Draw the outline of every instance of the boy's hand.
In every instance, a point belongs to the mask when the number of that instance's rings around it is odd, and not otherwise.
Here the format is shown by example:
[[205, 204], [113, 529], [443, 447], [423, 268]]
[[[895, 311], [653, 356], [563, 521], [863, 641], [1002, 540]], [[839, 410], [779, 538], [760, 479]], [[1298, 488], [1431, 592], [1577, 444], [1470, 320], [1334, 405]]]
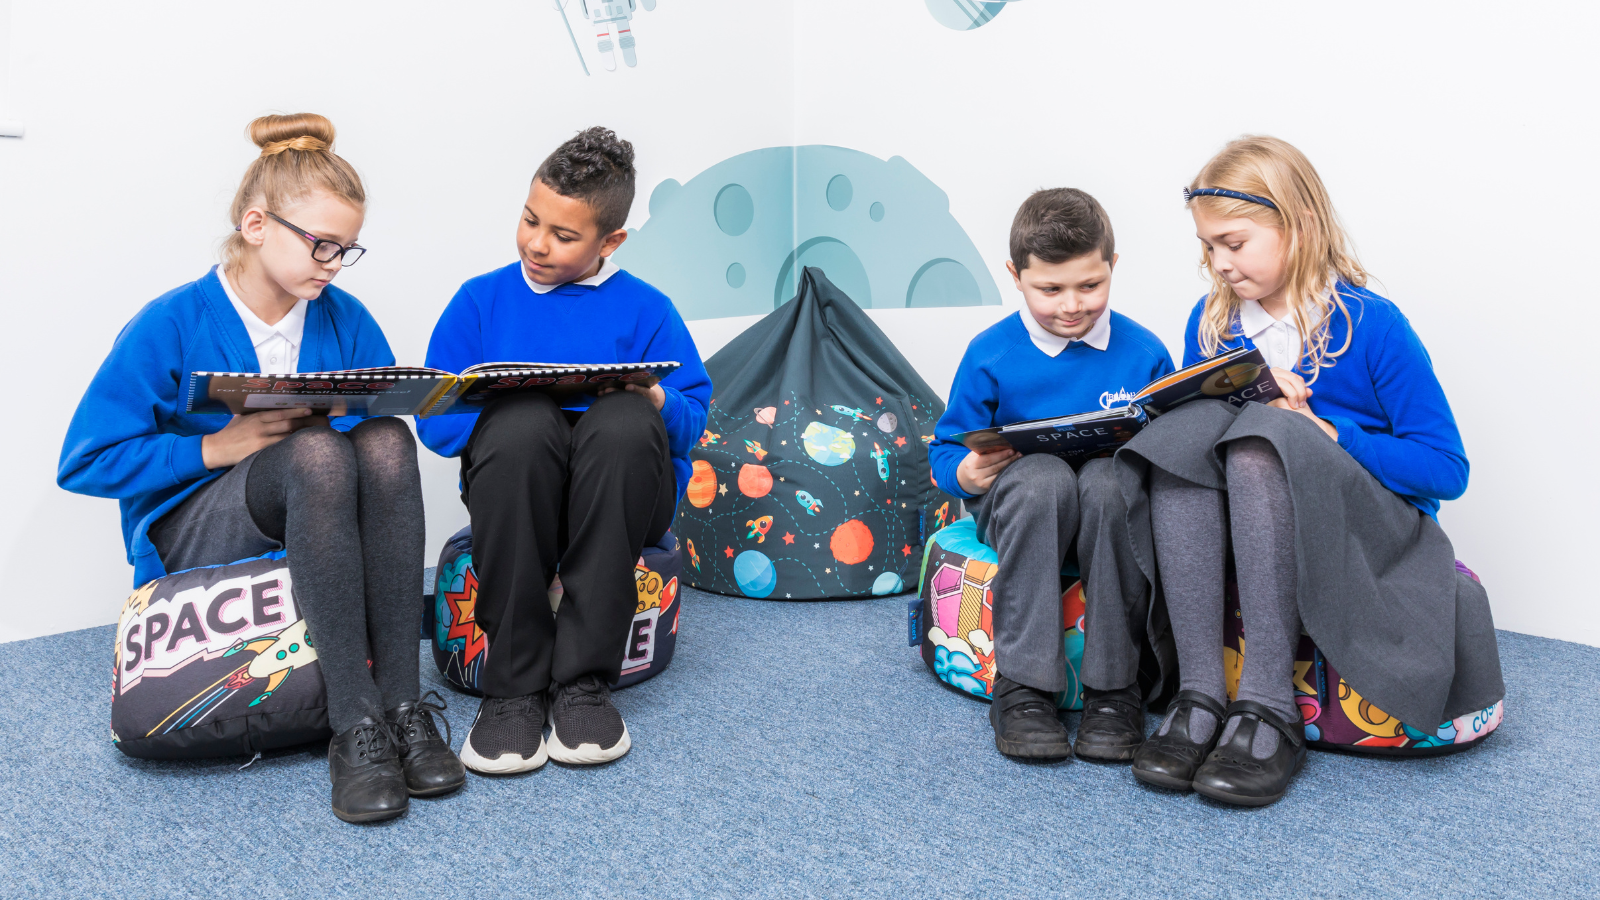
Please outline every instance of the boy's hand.
[[201, 450], [204, 465], [211, 470], [232, 467], [250, 455], [282, 440], [298, 429], [316, 424], [327, 424], [326, 416], [312, 416], [313, 409], [297, 409], [273, 410], [234, 416], [222, 430], [203, 437]]
[[1309, 406], [1308, 399], [1312, 393], [1312, 389], [1306, 385], [1303, 379], [1296, 373], [1272, 367], [1271, 371], [1284, 395], [1269, 402], [1269, 406], [1301, 414], [1312, 420], [1328, 436], [1337, 441], [1338, 437], [1337, 429], [1330, 423], [1316, 416]]
[[[634, 384], [625, 385], [625, 390], [646, 396], [650, 401], [658, 413], [663, 409], [665, 398], [664, 390], [658, 383], [649, 387], [644, 387]], [[619, 390], [614, 387], [606, 387], [599, 390], [599, 397], [607, 394]]]
[[986, 494], [1000, 473], [1023, 455], [1013, 449], [1007, 449], [983, 455], [971, 450], [959, 465], [957, 471], [957, 479], [962, 489], [971, 494], [977, 495]]

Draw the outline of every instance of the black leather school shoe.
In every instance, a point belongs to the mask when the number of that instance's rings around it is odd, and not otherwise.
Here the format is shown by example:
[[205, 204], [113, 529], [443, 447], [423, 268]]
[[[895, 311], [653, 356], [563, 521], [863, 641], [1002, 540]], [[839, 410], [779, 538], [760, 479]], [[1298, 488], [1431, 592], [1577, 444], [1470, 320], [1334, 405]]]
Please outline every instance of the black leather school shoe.
[[[1166, 734], [1154, 734], [1145, 740], [1135, 754], [1132, 769], [1134, 776], [1147, 784], [1178, 791], [1191, 791], [1194, 775], [1214, 746], [1223, 726], [1226, 711], [1219, 702], [1199, 691], [1184, 690], [1175, 695], [1169, 708], [1173, 710], [1171, 724]], [[1207, 741], [1197, 742], [1190, 738], [1190, 718], [1195, 707], [1211, 713], [1217, 721]]]
[[[400, 758], [407, 790], [411, 796], [428, 797], [441, 795], [459, 789], [466, 781], [465, 769], [460, 759], [451, 751], [449, 743], [450, 723], [442, 714], [448, 707], [436, 691], [430, 691], [417, 700], [404, 703], [386, 713], [386, 719], [394, 727], [400, 742]], [[436, 713], [445, 724], [446, 736], [441, 737], [434, 722]]]
[[[1303, 765], [1307, 756], [1303, 722], [1287, 723], [1270, 709], [1254, 701], [1238, 700], [1228, 706], [1226, 719], [1242, 718], [1228, 742], [1217, 746], [1194, 775], [1193, 790], [1213, 799], [1238, 806], [1258, 807], [1272, 804], [1283, 796], [1292, 777]], [[1277, 730], [1283, 736], [1272, 755], [1265, 760], [1254, 758], [1251, 751], [1255, 736], [1263, 723]]]
[[1136, 686], [1112, 691], [1085, 689], [1083, 712], [1074, 744], [1074, 752], [1079, 758], [1100, 761], [1126, 762], [1132, 759], [1144, 740], [1144, 718], [1141, 693]]
[[1012, 681], [1000, 674], [993, 684], [990, 716], [998, 751], [1009, 757], [1025, 759], [1063, 759], [1071, 756], [1072, 747], [1067, 730], [1059, 721], [1053, 695]]
[[332, 808], [335, 815], [346, 822], [359, 823], [379, 821], [403, 815], [408, 810], [409, 798], [400, 758], [398, 742], [389, 723], [368, 716], [346, 731], [335, 736], [329, 744], [330, 778], [332, 782]]

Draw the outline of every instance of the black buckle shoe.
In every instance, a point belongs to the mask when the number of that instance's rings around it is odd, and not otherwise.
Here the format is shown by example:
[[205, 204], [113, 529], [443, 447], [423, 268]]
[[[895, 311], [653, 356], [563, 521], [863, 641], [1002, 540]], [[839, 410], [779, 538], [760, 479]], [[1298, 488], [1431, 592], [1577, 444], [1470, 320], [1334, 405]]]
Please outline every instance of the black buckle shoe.
[[1083, 713], [1073, 748], [1079, 758], [1100, 761], [1127, 761], [1132, 759], [1144, 740], [1142, 696], [1136, 686], [1112, 691], [1085, 689]]
[[[1232, 718], [1241, 719], [1227, 743], [1217, 746], [1196, 773], [1193, 782], [1194, 790], [1210, 798], [1233, 805], [1253, 807], [1265, 806], [1277, 801], [1284, 795], [1290, 781], [1303, 765], [1307, 756], [1303, 722], [1287, 722], [1265, 706], [1248, 700], [1239, 700], [1229, 705], [1220, 730]], [[1265, 759], [1256, 759], [1252, 753], [1253, 740], [1263, 723], [1277, 730], [1282, 737], [1272, 755]]]
[[996, 748], [1005, 756], [1022, 759], [1062, 759], [1071, 756], [1072, 748], [1067, 729], [1059, 720], [1053, 695], [1012, 681], [1000, 674], [993, 684], [990, 718], [994, 729]]
[[368, 716], [330, 741], [329, 760], [333, 812], [344, 822], [358, 823], [379, 821], [401, 816], [408, 810], [409, 797], [402, 769], [396, 736], [388, 723]]
[[[1132, 772], [1139, 780], [1158, 787], [1181, 791], [1191, 791], [1194, 775], [1214, 746], [1223, 726], [1226, 711], [1219, 702], [1199, 691], [1185, 690], [1175, 695], [1170, 705], [1171, 721], [1166, 734], [1152, 734], [1135, 752]], [[1195, 707], [1211, 713], [1216, 721], [1209, 739], [1197, 743], [1190, 736], [1190, 718]]]
[[620, 713], [612, 703], [610, 687], [603, 678], [590, 674], [578, 677], [573, 684], [555, 684], [550, 688], [549, 711], [550, 727], [549, 756], [558, 762], [570, 765], [593, 765], [612, 761], [626, 754], [631, 747], [631, 738]]
[[[461, 787], [466, 779], [464, 766], [449, 745], [450, 722], [441, 714], [449, 707], [435, 691], [430, 691], [417, 700], [404, 703], [387, 713], [386, 717], [393, 726], [401, 743], [401, 761], [407, 789], [411, 796], [429, 797], [448, 793]], [[441, 738], [434, 721], [436, 713], [445, 724], [446, 736]]]

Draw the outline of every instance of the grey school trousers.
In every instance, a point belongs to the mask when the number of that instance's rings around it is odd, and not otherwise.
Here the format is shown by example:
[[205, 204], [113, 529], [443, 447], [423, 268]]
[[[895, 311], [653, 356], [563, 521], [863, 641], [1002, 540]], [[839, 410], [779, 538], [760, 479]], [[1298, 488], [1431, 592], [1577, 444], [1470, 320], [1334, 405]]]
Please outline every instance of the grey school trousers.
[[1045, 454], [1032, 454], [1019, 459], [999, 475], [989, 492], [971, 503], [980, 539], [994, 548], [1000, 560], [994, 582], [993, 620], [996, 664], [999, 672], [1012, 680], [1040, 690], [1061, 691], [1067, 688], [1060, 572], [1065, 562], [1075, 556], [1085, 587], [1085, 647], [1080, 679], [1088, 688], [1111, 691], [1136, 684], [1141, 650], [1134, 637], [1146, 637], [1150, 589], [1132, 553], [1126, 522], [1126, 508], [1114, 476], [1111, 459], [1089, 460], [1076, 474], [1066, 462]]

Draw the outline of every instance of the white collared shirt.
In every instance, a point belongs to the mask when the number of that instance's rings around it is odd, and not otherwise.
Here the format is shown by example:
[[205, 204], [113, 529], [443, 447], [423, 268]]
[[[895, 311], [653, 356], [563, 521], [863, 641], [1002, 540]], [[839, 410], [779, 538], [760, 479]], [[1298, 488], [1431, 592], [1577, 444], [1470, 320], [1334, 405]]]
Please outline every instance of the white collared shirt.
[[1292, 315], [1286, 314], [1283, 319], [1276, 319], [1255, 300], [1243, 300], [1240, 311], [1240, 323], [1244, 336], [1249, 338], [1260, 351], [1270, 367], [1293, 371], [1300, 362], [1302, 353], [1300, 337]]
[[1019, 315], [1035, 346], [1050, 357], [1056, 357], [1072, 343], [1081, 342], [1103, 352], [1108, 347], [1111, 330], [1109, 309], [1104, 310], [1089, 332], [1079, 339], [1070, 339], [1054, 334], [1041, 325], [1025, 305]]
[[[602, 257], [600, 267], [594, 276], [572, 283], [583, 286], [597, 286], [603, 283], [621, 269], [607, 257]], [[528, 286], [537, 294], [543, 294], [563, 285], [543, 285], [534, 281], [529, 277], [526, 268], [519, 263], [519, 268]]]
[[287, 374], [297, 372], [299, 351], [302, 344], [308, 301], [301, 298], [283, 318], [273, 325], [268, 325], [244, 304], [235, 291], [226, 273], [219, 266], [217, 273], [224, 292], [243, 323], [256, 352], [259, 372], [269, 374]]

